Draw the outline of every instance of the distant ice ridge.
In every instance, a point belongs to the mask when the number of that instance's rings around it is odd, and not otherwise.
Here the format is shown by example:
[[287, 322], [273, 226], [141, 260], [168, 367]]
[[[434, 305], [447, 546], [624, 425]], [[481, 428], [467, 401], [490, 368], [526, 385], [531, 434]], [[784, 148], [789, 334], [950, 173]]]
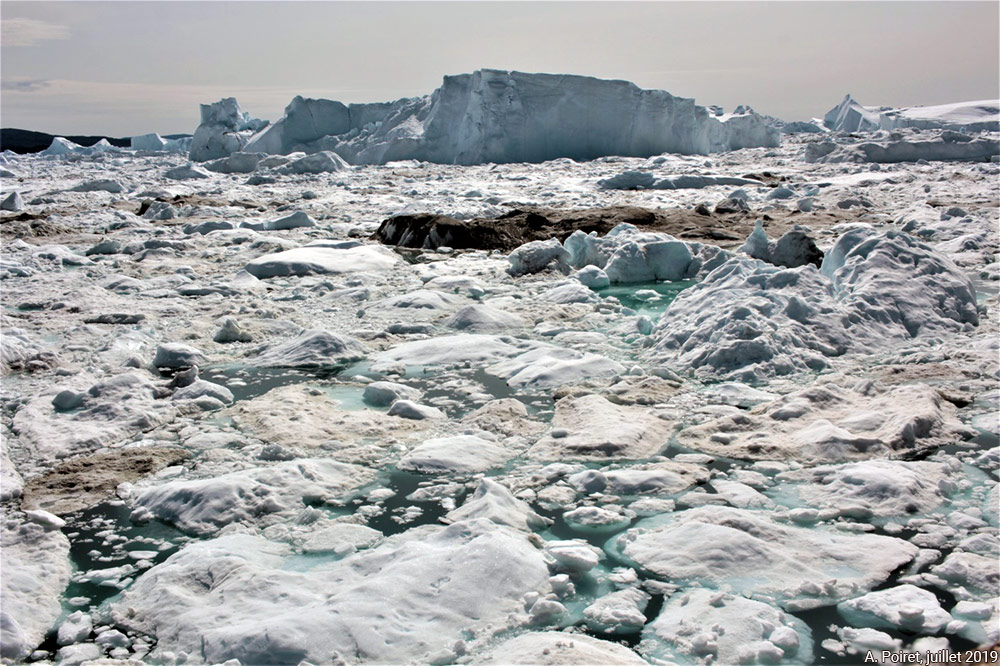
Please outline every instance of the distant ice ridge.
[[976, 138], [966, 133], [946, 129], [928, 132], [909, 130], [880, 131], [872, 135], [872, 140], [841, 143], [834, 141], [824, 141], [807, 144], [804, 158], [809, 163], [842, 163], [846, 162], [863, 163], [889, 163], [956, 160], [963, 161], [997, 161], [1000, 157], [1000, 143], [994, 133]]
[[192, 137], [187, 137], [172, 139], [166, 139], [155, 133], [151, 133], [138, 136], [131, 137], [130, 142], [130, 147], [134, 150], [155, 151], [186, 152], [190, 150], [192, 142]]
[[864, 132], [882, 129], [888, 130], [905, 128], [928, 129], [949, 129], [969, 132], [990, 131], [1000, 131], [1000, 100], [984, 100], [929, 106], [899, 107], [865, 107], [848, 94], [838, 105], [825, 114], [823, 124], [827, 129], [848, 132]]
[[[85, 146], [77, 144], [63, 137], [58, 136], [53, 138], [50, 146], [37, 154], [44, 156], [88, 155], [110, 151], [119, 153], [128, 149], [115, 146], [103, 138], [91, 146]], [[191, 137], [186, 137], [175, 139], [164, 139], [158, 134], [153, 133], [131, 137], [130, 150], [178, 152], [187, 152], [191, 146]]]
[[610, 155], [646, 157], [663, 153], [700, 154], [760, 146], [775, 147], [780, 134], [752, 110], [717, 116], [691, 99], [676, 97], [664, 91], [641, 89], [629, 82], [571, 75], [537, 74], [486, 69], [444, 78], [442, 86], [428, 96], [378, 104], [344, 104], [329, 100], [294, 97], [280, 120], [250, 136], [253, 123], [232, 97], [203, 107], [202, 123], [197, 130], [190, 157], [199, 162], [239, 151], [273, 153], [333, 151], [352, 164], [377, 164], [410, 159], [447, 164], [538, 162], [565, 157], [584, 160]]

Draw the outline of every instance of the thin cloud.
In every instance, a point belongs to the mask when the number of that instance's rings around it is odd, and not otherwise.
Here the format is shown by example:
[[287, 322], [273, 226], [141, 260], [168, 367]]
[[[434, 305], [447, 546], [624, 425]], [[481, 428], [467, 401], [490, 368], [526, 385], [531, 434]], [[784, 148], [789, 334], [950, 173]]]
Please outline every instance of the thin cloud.
[[56, 24], [41, 20], [24, 18], [13, 18], [0, 21], [0, 42], [4, 46], [32, 46], [48, 40], [66, 39], [70, 33], [68, 26]]
[[36, 92], [44, 89], [50, 87], [51, 83], [49, 80], [39, 79], [17, 79], [13, 80], [6, 80], [0, 81], [0, 87], [3, 91], [22, 92]]

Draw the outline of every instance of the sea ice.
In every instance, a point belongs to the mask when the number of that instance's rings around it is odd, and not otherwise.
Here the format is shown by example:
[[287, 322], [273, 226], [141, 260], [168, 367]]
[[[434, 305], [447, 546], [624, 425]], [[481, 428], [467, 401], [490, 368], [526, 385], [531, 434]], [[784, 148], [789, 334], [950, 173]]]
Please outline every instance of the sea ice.
[[659, 659], [680, 663], [700, 663], [709, 657], [713, 663], [728, 664], [778, 663], [789, 664], [812, 664], [813, 648], [811, 632], [803, 621], [768, 604], [734, 595], [707, 589], [695, 589], [675, 594], [668, 599], [657, 617], [643, 629], [643, 638], [651, 642], [651, 654]]
[[445, 412], [432, 406], [422, 404], [406, 399], [395, 400], [386, 413], [389, 416], [393, 416], [405, 419], [420, 421], [430, 419], [445, 419], [447, 416]]
[[350, 337], [319, 330], [306, 330], [291, 340], [262, 346], [245, 360], [245, 364], [257, 367], [288, 368], [325, 368], [341, 366], [364, 358], [367, 350], [361, 342]]
[[338, 523], [309, 532], [311, 533], [302, 545], [302, 551], [307, 554], [330, 553], [346, 554], [360, 549], [372, 547], [382, 541], [383, 535], [378, 531], [366, 526], [352, 523]]
[[0, 535], [0, 545], [2, 545], [4, 574], [0, 580], [4, 608], [0, 614], [0, 652], [6, 659], [21, 660], [27, 657], [42, 641], [61, 613], [60, 599], [69, 581], [71, 572], [70, 543], [61, 531], [34, 523], [23, 523], [6, 515]]
[[761, 185], [760, 181], [745, 178], [714, 175], [676, 175], [658, 178], [647, 172], [633, 171], [627, 171], [610, 178], [599, 181], [599, 186], [605, 189], [620, 189], [624, 190], [639, 189], [671, 190], [676, 189], [701, 189], [714, 186], [724, 186]]
[[100, 179], [98, 180], [90, 180], [82, 182], [73, 188], [72, 191], [81, 192], [88, 192], [103, 191], [115, 194], [125, 192], [125, 187], [119, 181], [108, 179]]
[[628, 588], [623, 590], [616, 591], [599, 598], [583, 610], [584, 618], [591, 629], [604, 633], [624, 634], [629, 633], [638, 633], [647, 622], [644, 612], [651, 595], [637, 588]]
[[532, 458], [542, 460], [586, 459], [593, 460], [627, 459], [646, 459], [658, 454], [667, 445], [673, 425], [643, 408], [615, 405], [596, 393], [579, 397], [567, 397], [557, 402], [551, 433], [534, 443], [527, 455]]
[[358, 466], [321, 459], [299, 459], [267, 467], [245, 470], [203, 479], [170, 481], [138, 492], [133, 516], [137, 519], [157, 518], [193, 534], [210, 535], [226, 525], [248, 523], [268, 514], [299, 511], [305, 506], [343, 499], [349, 492], [374, 479], [374, 472]]
[[363, 399], [367, 404], [378, 407], [386, 407], [390, 406], [399, 399], [418, 401], [423, 396], [418, 389], [397, 383], [385, 381], [376, 381], [366, 385], [363, 391]]
[[676, 437], [680, 444], [706, 453], [744, 459], [765, 460], [793, 459], [811, 462], [834, 462], [910, 454], [914, 451], [931, 449], [959, 438], [968, 431], [955, 417], [955, 408], [934, 389], [924, 384], [904, 385], [881, 391], [873, 390], [864, 395], [829, 383], [818, 383], [814, 386], [794, 392], [745, 412], [718, 417], [680, 431]]
[[615, 227], [603, 237], [576, 230], [566, 240], [563, 245], [569, 253], [568, 264], [579, 269], [591, 265], [602, 268], [610, 283], [625, 283], [648, 282], [659, 280], [670, 281], [689, 279], [709, 272], [730, 256], [728, 252], [714, 246], [679, 241], [668, 234], [641, 231], [633, 225], [624, 223]]
[[259, 257], [251, 261], [245, 266], [245, 270], [255, 277], [262, 279], [283, 276], [296, 276], [316, 274], [334, 274], [373, 271], [385, 271], [397, 266], [401, 261], [392, 251], [378, 246], [362, 245], [352, 241], [348, 241], [337, 245], [313, 244]]
[[591, 378], [611, 376], [625, 372], [625, 367], [617, 362], [596, 354], [581, 352], [571, 349], [548, 346], [541, 346], [487, 367], [486, 371], [490, 374], [506, 380], [508, 386], [517, 387], [544, 388], [579, 382]]
[[155, 368], [178, 369], [189, 368], [193, 366], [204, 366], [207, 362], [207, 358], [198, 350], [188, 345], [181, 343], [165, 343], [158, 346], [152, 363]]
[[527, 503], [514, 497], [506, 487], [490, 478], [486, 477], [480, 480], [474, 492], [469, 495], [461, 506], [449, 512], [444, 518], [444, 522], [453, 523], [475, 519], [485, 520], [530, 534], [534, 529], [545, 527], [550, 522], [534, 512]]
[[951, 261], [910, 236], [893, 232], [878, 234], [864, 226], [841, 236], [824, 258], [820, 272], [810, 265], [786, 270], [742, 257], [734, 257], [708, 274], [702, 282], [680, 293], [660, 318], [655, 331], [657, 356], [703, 374], [753, 380], [769, 375], [827, 368], [830, 358], [923, 336], [959, 331], [978, 324], [975, 291], [969, 279]]
[[499, 643], [490, 651], [474, 658], [472, 664], [536, 664], [540, 666], [549, 666], [579, 664], [612, 664], [624, 666], [641, 666], [647, 663], [635, 653], [620, 644], [594, 638], [585, 634], [551, 631], [527, 633]]
[[508, 273], [514, 276], [537, 273], [553, 265], [565, 273], [567, 260], [569, 255], [557, 239], [552, 239], [545, 241], [532, 241], [519, 247], [508, 255], [509, 266]]
[[210, 173], [199, 167], [189, 163], [189, 164], [177, 166], [167, 170], [164, 173], [164, 177], [174, 180], [187, 180], [208, 179], [212, 177]]
[[466, 306], [457, 311], [443, 323], [446, 327], [458, 330], [479, 333], [497, 333], [527, 328], [529, 324], [526, 320], [518, 315], [484, 304], [480, 303]]
[[8, 211], [17, 213], [23, 211], [24, 205], [21, 195], [18, 191], [12, 192], [0, 202], [0, 210]]
[[380, 462], [386, 457], [386, 450], [402, 445], [409, 447], [426, 439], [427, 422], [396, 418], [378, 410], [362, 409], [344, 410], [323, 391], [309, 384], [293, 384], [272, 389], [266, 393], [251, 400], [239, 401], [220, 416], [232, 418], [241, 433], [292, 451], [297, 455], [320, 455], [317, 450], [325, 452], [340, 461], [369, 463]]
[[471, 435], [457, 436], [429, 439], [404, 455], [398, 463], [398, 468], [412, 471], [435, 474], [447, 473], [452, 474], [470, 474], [484, 471], [501, 465], [517, 453], [506, 447]]
[[745, 243], [740, 249], [748, 255], [775, 265], [790, 268], [811, 264], [820, 267], [823, 258], [823, 254], [805, 232], [797, 229], [787, 232], [776, 241], [769, 240], [760, 220], [758, 220], [753, 231]]
[[[290, 554], [288, 547], [248, 535], [233, 535], [191, 544], [138, 578], [114, 607], [121, 622], [158, 637], [153, 659], [169, 651], [200, 655], [206, 662], [219, 663], [235, 658], [244, 663], [312, 662], [329, 663], [344, 659], [390, 663], [424, 661], [451, 649], [460, 641], [479, 643], [508, 626], [508, 616], [522, 608], [524, 595], [547, 591], [549, 571], [540, 552], [525, 535], [485, 520], [465, 520], [446, 527], [426, 526], [385, 540], [381, 545], [299, 572], [283, 567]], [[385, 611], [394, 608], [408, 610], [404, 615]], [[458, 657], [451, 651], [448, 662]]]
[[885, 628], [933, 634], [938, 633], [952, 621], [951, 615], [941, 607], [933, 592], [910, 585], [900, 585], [888, 589], [872, 592], [857, 598], [844, 601], [838, 604], [837, 608], [840, 614], [853, 625], [862, 627]]
[[929, 462], [874, 459], [866, 461], [833, 466], [827, 465], [780, 473], [774, 477], [780, 485], [771, 495], [777, 499], [793, 495], [797, 497], [796, 506], [800, 503], [822, 509], [838, 509], [844, 507], [863, 507], [879, 517], [925, 514], [935, 509], [948, 499], [952, 473], [944, 464]]
[[123, 373], [91, 385], [79, 410], [70, 412], [57, 412], [52, 403], [55, 393], [41, 394], [22, 405], [14, 415], [12, 427], [17, 437], [10, 440], [11, 451], [32, 451], [30, 458], [36, 464], [117, 445], [138, 433], [156, 426], [172, 416], [170, 409], [157, 399], [169, 394], [144, 376], [136, 373]]
[[348, 168], [347, 163], [336, 153], [329, 151], [322, 151], [317, 153], [296, 159], [279, 168], [282, 173], [295, 174], [313, 174], [338, 172]]
[[[872, 588], [899, 566], [908, 562], [917, 554], [917, 547], [900, 539], [868, 534], [854, 534], [816, 528], [793, 527], [776, 522], [765, 513], [742, 509], [706, 506], [660, 517], [643, 519], [621, 536], [613, 539], [608, 547], [652, 574], [675, 583], [691, 583], [772, 600], [789, 611], [803, 610], [832, 604]], [[872, 552], [880, 553], [876, 560], [868, 555]]]
[[578, 472], [567, 477], [567, 481], [580, 492], [630, 496], [639, 495], [651, 495], [664, 496], [676, 494], [695, 484], [709, 480], [707, 471], [701, 466], [670, 461], [666, 462], [649, 464], [639, 468], [635, 467], [602, 471], [598, 470], [589, 470]]
[[263, 156], [257, 153], [235, 152], [227, 156], [214, 160], [204, 164], [204, 168], [210, 171], [229, 174], [238, 173], [251, 173], [256, 169]]
[[399, 366], [409, 367], [432, 366], [453, 366], [467, 363], [486, 364], [517, 354], [520, 349], [496, 336], [481, 334], [460, 334], [434, 337], [429, 339], [405, 342], [373, 356], [373, 369], [378, 370]]

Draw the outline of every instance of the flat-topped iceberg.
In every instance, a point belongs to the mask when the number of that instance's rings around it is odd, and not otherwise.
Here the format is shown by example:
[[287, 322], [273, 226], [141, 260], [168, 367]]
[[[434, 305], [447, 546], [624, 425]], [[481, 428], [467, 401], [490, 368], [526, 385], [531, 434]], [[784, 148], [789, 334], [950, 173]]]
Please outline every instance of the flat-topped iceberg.
[[539, 162], [560, 158], [587, 160], [610, 155], [646, 157], [662, 153], [703, 154], [759, 146], [775, 147], [780, 134], [752, 110], [718, 117], [688, 98], [677, 97], [664, 91], [642, 89], [630, 82], [581, 76], [482, 69], [472, 73], [445, 77], [441, 87], [428, 96], [378, 104], [345, 104], [329, 100], [294, 97], [281, 119], [246, 140], [242, 131], [251, 122], [234, 110], [231, 98], [202, 109], [225, 108], [226, 113], [207, 113], [195, 136], [191, 159], [211, 159], [224, 150], [287, 154], [301, 149], [308, 153], [333, 151], [352, 164], [379, 164], [408, 159], [447, 164]]

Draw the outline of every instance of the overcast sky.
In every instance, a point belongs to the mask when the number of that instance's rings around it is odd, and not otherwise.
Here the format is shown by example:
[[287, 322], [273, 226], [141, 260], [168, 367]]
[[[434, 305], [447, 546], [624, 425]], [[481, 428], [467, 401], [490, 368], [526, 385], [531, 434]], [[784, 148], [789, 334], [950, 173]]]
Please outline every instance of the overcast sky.
[[353, 102], [384, 101], [430, 93], [444, 76], [484, 67], [617, 78], [731, 109], [741, 103], [790, 121], [822, 115], [849, 92], [863, 104], [899, 106], [998, 98], [1000, 94], [1000, 2], [555, 2], [16, 2], [0, 2], [2, 90], [1, 125], [57, 133], [126, 136], [148, 132], [192, 133], [198, 122], [198, 105], [234, 95], [253, 116], [275, 120], [295, 94]]

